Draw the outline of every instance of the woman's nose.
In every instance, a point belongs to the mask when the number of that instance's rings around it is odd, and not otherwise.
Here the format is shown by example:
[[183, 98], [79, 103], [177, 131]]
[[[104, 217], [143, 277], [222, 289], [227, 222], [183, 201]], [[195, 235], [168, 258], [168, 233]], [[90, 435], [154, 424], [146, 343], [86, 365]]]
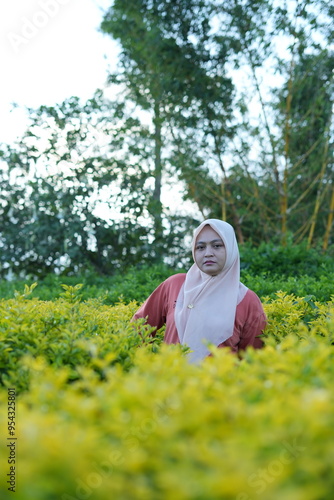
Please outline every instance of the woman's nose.
[[212, 253], [212, 248], [208, 246], [206, 248], [205, 254], [206, 258], [208, 256], [212, 256], [213, 252]]

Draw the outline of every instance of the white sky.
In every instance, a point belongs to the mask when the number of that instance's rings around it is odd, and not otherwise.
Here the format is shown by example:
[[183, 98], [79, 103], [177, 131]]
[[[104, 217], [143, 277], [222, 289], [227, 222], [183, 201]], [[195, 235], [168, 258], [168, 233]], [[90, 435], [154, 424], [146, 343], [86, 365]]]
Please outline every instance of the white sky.
[[104, 84], [109, 66], [114, 66], [117, 53], [117, 44], [110, 37], [97, 32], [104, 12], [111, 4], [111, 0], [1, 0], [0, 5], [0, 66], [1, 70], [0, 89], [0, 142], [10, 142], [21, 135], [25, 128], [24, 114], [20, 111], [10, 112], [11, 103], [15, 102], [20, 106], [38, 107], [40, 105], [52, 105], [74, 95], [86, 99], [92, 96], [93, 92]]

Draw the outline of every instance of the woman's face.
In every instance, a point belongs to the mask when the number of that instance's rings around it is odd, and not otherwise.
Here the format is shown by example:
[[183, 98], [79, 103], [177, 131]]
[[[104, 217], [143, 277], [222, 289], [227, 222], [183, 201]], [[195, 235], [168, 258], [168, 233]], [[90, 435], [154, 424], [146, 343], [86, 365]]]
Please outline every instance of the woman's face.
[[211, 228], [211, 226], [205, 226], [198, 235], [196, 239], [194, 254], [195, 262], [201, 271], [211, 276], [214, 276], [222, 272], [226, 261], [226, 251], [224, 243], [218, 233]]

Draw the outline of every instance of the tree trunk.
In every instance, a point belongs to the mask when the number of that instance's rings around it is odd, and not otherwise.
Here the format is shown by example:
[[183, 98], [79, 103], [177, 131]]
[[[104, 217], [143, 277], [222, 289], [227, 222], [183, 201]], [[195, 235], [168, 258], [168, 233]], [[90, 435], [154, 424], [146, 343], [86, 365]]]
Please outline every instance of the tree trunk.
[[311, 219], [311, 224], [309, 233], [308, 238], [308, 246], [310, 249], [314, 233], [318, 214], [320, 208], [322, 193], [323, 180], [325, 175], [327, 164], [327, 159], [329, 144], [329, 127], [328, 132], [327, 140], [325, 144], [324, 156], [320, 173], [318, 183], [318, 187], [317, 192], [314, 209]]
[[323, 250], [327, 250], [329, 242], [330, 235], [333, 223], [334, 209], [334, 187], [332, 187], [332, 192], [330, 206], [327, 222], [326, 228], [323, 245]]
[[161, 130], [160, 107], [159, 99], [158, 101], [156, 98], [154, 106], [154, 176], [154, 187], [151, 213], [154, 219], [154, 229], [155, 241], [161, 241], [163, 232], [162, 223], [162, 206], [161, 197], [162, 175], [162, 164], [161, 155], [162, 143]]

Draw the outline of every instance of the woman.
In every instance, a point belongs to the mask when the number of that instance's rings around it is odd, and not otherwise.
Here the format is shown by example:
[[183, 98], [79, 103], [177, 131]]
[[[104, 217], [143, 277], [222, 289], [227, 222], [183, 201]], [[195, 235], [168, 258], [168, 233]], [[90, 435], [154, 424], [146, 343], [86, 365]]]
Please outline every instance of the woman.
[[209, 354], [207, 342], [220, 347], [229, 347], [233, 352], [238, 353], [248, 347], [261, 348], [263, 344], [259, 337], [266, 325], [266, 317], [261, 303], [257, 295], [240, 282], [240, 269], [239, 252], [234, 230], [230, 224], [216, 219], [208, 219], [200, 224], [194, 233], [192, 248], [194, 263], [186, 274], [177, 274], [170, 277], [155, 290], [134, 315], [132, 319], [146, 318], [148, 324], [159, 329], [166, 323], [164, 341], [169, 344], [178, 343], [187, 344], [191, 348], [190, 358], [191, 362], [198, 362]]

